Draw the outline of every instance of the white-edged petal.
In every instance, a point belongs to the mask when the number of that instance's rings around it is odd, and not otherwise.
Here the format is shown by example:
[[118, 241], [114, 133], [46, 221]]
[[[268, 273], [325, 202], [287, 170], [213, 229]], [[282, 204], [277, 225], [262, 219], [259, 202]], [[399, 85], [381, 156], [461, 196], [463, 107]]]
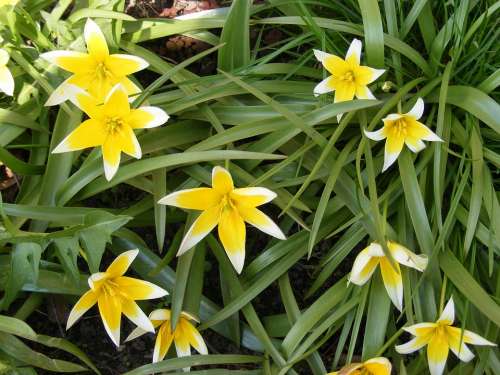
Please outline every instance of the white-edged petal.
[[169, 120], [169, 116], [168, 115], [165, 111], [158, 107], [148, 106], [145, 106], [138, 108], [138, 110], [145, 112], [149, 114], [154, 118], [145, 124], [144, 124], [143, 128], [152, 128], [160, 126], [167, 122]]
[[413, 117], [416, 120], [420, 119], [422, 117], [424, 110], [424, 103], [423, 99], [419, 97], [414, 105], [406, 115], [409, 116]]
[[450, 325], [453, 324], [455, 317], [455, 311], [453, 297], [450, 297], [450, 298], [439, 318], [437, 322], [442, 322]]
[[369, 132], [371, 131], [364, 130], [364, 133], [366, 137], [374, 141], [379, 141], [385, 139], [386, 137], [384, 126], [378, 130]]
[[415, 336], [422, 336], [423, 333], [424, 335], [428, 333], [436, 328], [436, 323], [431, 323], [425, 322], [423, 323], [418, 323], [410, 326], [404, 327], [402, 329], [407, 332]]
[[171, 314], [170, 310], [166, 309], [157, 309], [153, 311], [152, 311], [149, 316], [150, 320], [154, 320], [163, 321], [170, 320], [171, 316]]
[[154, 333], [155, 331], [152, 323], [149, 319], [140, 308], [135, 301], [131, 300], [122, 300], [122, 311], [125, 316], [129, 319], [137, 326], [148, 332]]
[[347, 51], [345, 60], [347, 60], [352, 56], [354, 56], [356, 61], [358, 65], [360, 64], [360, 60], [362, 48], [362, 43], [361, 41], [357, 39], [353, 39]]
[[277, 194], [269, 189], [262, 187], [248, 187], [244, 188], [240, 188], [234, 189], [230, 194], [238, 200], [238, 201], [251, 206], [259, 206], [269, 202], [276, 198]]
[[412, 152], [417, 153], [424, 149], [426, 147], [425, 143], [421, 140], [416, 140], [414, 144], [408, 141], [408, 140], [404, 140], [406, 145]]
[[371, 255], [370, 250], [370, 246], [361, 251], [355, 259], [352, 270], [349, 276], [349, 281], [357, 285], [362, 285], [366, 283], [370, 278], [376, 269], [378, 264], [378, 260]]
[[0, 92], [4, 92], [5, 94], [9, 96], [13, 96], [15, 83], [12, 74], [9, 69], [5, 66], [0, 66]]
[[395, 346], [395, 349], [398, 353], [403, 354], [407, 354], [412, 353], [420, 349], [428, 343], [416, 337], [409, 341], [403, 344]]
[[460, 348], [456, 348], [450, 345], [450, 349], [461, 361], [466, 362], [470, 362], [474, 357], [474, 355], [467, 346], [463, 342], [460, 346]]
[[382, 172], [385, 172], [397, 159], [400, 153], [400, 151], [398, 152], [388, 152], [386, 147], [384, 155], [384, 164], [382, 170]]
[[475, 333], [471, 331], [465, 330], [464, 335], [464, 341], [470, 344], [476, 345], [487, 346], [496, 346], [498, 345], [494, 343]]
[[59, 85], [51, 94], [43, 106], [53, 106], [58, 105], [68, 100], [70, 100], [75, 106], [79, 107], [77, 99], [77, 95], [81, 94], [88, 95], [83, 89], [73, 84], [69, 83], [70, 77]]
[[383, 121], [387, 121], [385, 120], [394, 121], [400, 119], [404, 116], [403, 115], [398, 113], [393, 113], [386, 116], [386, 117], [381, 120]]
[[404, 265], [418, 270], [422, 272], [427, 266], [428, 262], [428, 257], [424, 254], [418, 255], [412, 252], [405, 247], [395, 242], [389, 241], [388, 246], [394, 259], [399, 263]]
[[387, 71], [384, 69], [378, 69], [370, 68], [372, 72], [372, 76], [369, 82], [370, 83], [371, 83], [375, 81], [382, 75]]
[[73, 307], [68, 317], [67, 322], [66, 329], [68, 329], [86, 312], [97, 303], [97, 295], [91, 290], [90, 290], [84, 293]]
[[147, 333], [151, 333], [150, 332], [145, 330], [140, 327], [136, 327], [129, 335], [125, 340], [125, 342], [128, 342], [142, 336]]
[[323, 63], [326, 59], [332, 56], [334, 56], [333, 55], [320, 50], [314, 49], [313, 50], [314, 56], [315, 56], [317, 60]]
[[331, 92], [335, 91], [334, 90], [328, 83], [331, 78], [332, 77], [328, 77], [324, 79], [319, 83], [317, 84], [313, 90], [314, 97], [315, 96], [319, 96], [319, 95]]
[[176, 256], [180, 256], [193, 247], [205, 237], [218, 223], [220, 215], [220, 206], [216, 206], [206, 210], [201, 213], [191, 226], [181, 242], [180, 247]]

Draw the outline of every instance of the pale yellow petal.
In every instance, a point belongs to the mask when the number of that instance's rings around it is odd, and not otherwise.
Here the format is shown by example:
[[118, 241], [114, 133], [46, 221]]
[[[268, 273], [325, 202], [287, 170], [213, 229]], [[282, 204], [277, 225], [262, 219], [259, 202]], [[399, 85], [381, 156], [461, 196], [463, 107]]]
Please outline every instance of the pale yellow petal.
[[12, 96], [14, 92], [14, 86], [15, 84], [14, 79], [9, 69], [5, 66], [0, 66], [0, 92], [4, 92], [7, 95]]
[[496, 346], [498, 345], [494, 343], [471, 331], [465, 330], [464, 331], [464, 341], [467, 343], [475, 345], [488, 346]]
[[105, 63], [107, 68], [111, 71], [113, 75], [118, 76], [126, 76], [134, 73], [141, 70], [145, 69], [149, 65], [147, 61], [137, 56], [122, 54], [114, 54], [109, 56], [108, 56]]
[[245, 244], [246, 230], [244, 221], [236, 209], [226, 208], [222, 212], [218, 228], [219, 237], [226, 252], [233, 266], [238, 274], [242, 272], [245, 256]]
[[40, 57], [61, 68], [65, 70], [73, 73], [84, 74], [93, 71], [95, 67], [95, 63], [89, 55], [85, 53], [72, 51], [52, 51], [45, 53], [41, 54]]
[[178, 324], [182, 326], [182, 330], [190, 345], [196, 349], [199, 353], [204, 355], [208, 354], [208, 350], [203, 338], [199, 332], [188, 320], [184, 319], [180, 319]]
[[402, 312], [403, 296], [403, 287], [402, 278], [398, 262], [394, 265], [395, 269], [391, 265], [389, 261], [386, 257], [382, 257], [380, 261], [380, 268], [384, 285], [389, 296], [391, 300], [398, 310]]
[[88, 119], [81, 124], [53, 149], [52, 153], [61, 153], [79, 150], [102, 145], [106, 142], [107, 133], [102, 125], [97, 121], [92, 119]]
[[128, 95], [125, 89], [121, 84], [116, 84], [111, 90], [105, 99], [103, 110], [105, 115], [111, 118], [115, 117], [120, 118], [124, 120], [130, 115], [130, 105], [128, 99]]
[[170, 194], [159, 200], [158, 203], [186, 209], [205, 210], [213, 207], [221, 203], [222, 195], [215, 190], [215, 189], [203, 187], [204, 188], [196, 188], [177, 191]]
[[118, 296], [112, 296], [109, 294], [104, 292], [99, 295], [98, 300], [98, 305], [100, 314], [106, 331], [116, 346], [119, 346], [120, 340], [121, 314], [122, 310], [121, 303]]
[[356, 86], [355, 84], [351, 82], [342, 81], [338, 81], [335, 85], [335, 92], [334, 101], [335, 103], [353, 100], [356, 90]]
[[124, 252], [117, 256], [107, 269], [106, 272], [111, 278], [115, 278], [124, 275], [132, 263], [139, 253], [139, 249], [129, 250]]
[[408, 125], [408, 136], [413, 138], [418, 139], [429, 141], [442, 142], [442, 139], [439, 137], [426, 126], [420, 122], [411, 118], [405, 118], [406, 122]]
[[274, 237], [283, 240], [287, 238], [285, 236], [279, 227], [266, 215], [261, 211], [254, 207], [243, 205], [238, 205], [238, 211], [243, 220], [248, 223], [252, 225], [262, 231]]
[[314, 87], [313, 92], [314, 96], [319, 96], [319, 95], [331, 92], [335, 90], [335, 77], [331, 76], [324, 79], [320, 82]]
[[367, 371], [368, 370], [371, 375], [390, 375], [392, 370], [392, 366], [390, 362], [387, 358], [383, 357], [375, 357], [377, 358], [372, 358], [364, 362], [364, 367]]
[[136, 325], [146, 331], [154, 333], [154, 327], [149, 319], [140, 308], [137, 303], [130, 299], [122, 299], [122, 311], [125, 316], [129, 319]]
[[87, 47], [89, 54], [96, 61], [101, 62], [105, 62], [108, 56], [109, 56], [109, 52], [106, 40], [100, 28], [94, 21], [89, 18], [86, 22], [84, 29], [84, 37]]
[[270, 190], [266, 188], [260, 187], [249, 187], [245, 188], [240, 188], [234, 189], [231, 193], [231, 198], [235, 200], [248, 206], [256, 207], [269, 202], [276, 198], [277, 194]]
[[134, 129], [151, 128], [157, 127], [162, 125], [168, 121], [169, 117], [165, 111], [158, 107], [151, 107], [145, 106], [137, 109], [131, 110], [129, 114], [124, 120]]
[[404, 136], [396, 136], [391, 134], [387, 136], [385, 147], [384, 164], [382, 171], [386, 171], [397, 159], [402, 150], [404, 143]]
[[448, 343], [451, 350], [461, 361], [465, 362], [469, 362], [474, 358], [474, 354], [470, 350], [465, 343], [464, 338], [462, 334], [462, 330], [455, 327], [451, 327], [447, 326], [446, 330], [448, 337]]
[[87, 114], [92, 119], [101, 121], [103, 118], [103, 108], [102, 103], [99, 103], [94, 97], [90, 95], [86, 92], [82, 90], [77, 93], [75, 89], [74, 100], [74, 104]]
[[234, 189], [233, 181], [231, 176], [229, 172], [224, 168], [219, 166], [215, 166], [212, 171], [212, 187], [217, 191], [222, 194], [226, 194], [230, 192]]
[[433, 335], [435, 330], [437, 326], [435, 323], [430, 323], [424, 322], [426, 323], [421, 323], [415, 324], [411, 326], [405, 327], [403, 327], [403, 330], [412, 334], [413, 335], [421, 337], [425, 337], [429, 339]]
[[121, 155], [121, 149], [120, 145], [115, 142], [113, 137], [108, 137], [104, 143], [102, 147], [103, 161], [106, 180], [110, 181], [116, 173], [119, 167]]
[[221, 209], [219, 205], [217, 205], [202, 212], [189, 229], [181, 243], [177, 256], [181, 255], [190, 249], [194, 246], [200, 241], [218, 224], [220, 216]]
[[138, 279], [125, 276], [121, 276], [113, 280], [120, 288], [126, 296], [133, 300], [146, 300], [160, 298], [164, 296], [168, 295], [168, 292], [162, 288], [150, 282]]
[[430, 339], [430, 338], [426, 336], [421, 336], [423, 337], [416, 337], [409, 341], [404, 344], [395, 346], [395, 349], [398, 353], [403, 354], [407, 354], [412, 353], [420, 349], [426, 345], [427, 345]]
[[161, 361], [164, 359], [172, 343], [174, 337], [171, 331], [170, 322], [166, 322], [160, 326], [157, 336], [154, 349], [153, 358], [153, 363]]
[[68, 329], [86, 312], [97, 303], [97, 294], [90, 290], [84, 293], [73, 307], [69, 314], [67, 322], [66, 329]]
[[370, 247], [367, 247], [359, 253], [355, 259], [349, 278], [349, 282], [351, 282], [357, 285], [362, 285], [366, 283], [370, 278], [374, 272], [379, 262], [378, 257], [373, 257], [370, 253]]
[[388, 241], [387, 244], [390, 251], [394, 259], [399, 263], [404, 265], [415, 269], [422, 272], [427, 267], [428, 259], [425, 254], [418, 255], [414, 253], [402, 245], [392, 241]]
[[455, 317], [455, 311], [453, 297], [450, 297], [450, 298], [439, 318], [438, 322], [445, 324], [452, 325], [454, 321]]
[[434, 335], [432, 339], [429, 342], [427, 348], [427, 354], [429, 369], [431, 375], [440, 375], [443, 373], [446, 362], [448, 356], [449, 348], [447, 341], [443, 335]]

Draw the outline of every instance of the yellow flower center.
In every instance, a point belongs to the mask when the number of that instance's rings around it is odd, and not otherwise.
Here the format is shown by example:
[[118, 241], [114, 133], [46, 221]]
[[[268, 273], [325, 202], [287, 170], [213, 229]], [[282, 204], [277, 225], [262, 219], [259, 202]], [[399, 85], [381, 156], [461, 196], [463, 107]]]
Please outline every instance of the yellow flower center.
[[339, 77], [340, 79], [341, 80], [347, 82], [353, 82], [355, 81], [355, 77], [353, 72], [351, 71], [347, 71], [347, 72], [343, 74], [343, 75]]
[[221, 200], [221, 205], [223, 210], [228, 210], [233, 209], [235, 208], [235, 204], [233, 200], [231, 198], [229, 193], [223, 196]]
[[118, 117], [114, 116], [116, 117], [107, 117], [104, 122], [108, 133], [114, 133], [119, 132], [124, 125], [124, 122], [122, 118]]
[[406, 137], [408, 130], [408, 124], [404, 118], [401, 118], [388, 123], [389, 130], [388, 128], [388, 130], [394, 135], [398, 137]]
[[97, 78], [102, 80], [108, 78], [112, 76], [112, 74], [110, 70], [109, 70], [104, 62], [98, 62], [96, 68], [96, 74]]

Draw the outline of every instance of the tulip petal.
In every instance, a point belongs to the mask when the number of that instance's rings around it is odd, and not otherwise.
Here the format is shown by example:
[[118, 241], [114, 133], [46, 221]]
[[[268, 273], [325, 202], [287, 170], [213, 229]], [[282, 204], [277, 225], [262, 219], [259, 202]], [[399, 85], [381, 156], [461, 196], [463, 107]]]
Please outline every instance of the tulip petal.
[[104, 114], [109, 117], [117, 117], [125, 119], [130, 115], [130, 105], [128, 99], [128, 94], [125, 88], [121, 84], [117, 84], [110, 90], [104, 101]]
[[130, 98], [131, 96], [135, 96], [140, 93], [141, 93], [142, 89], [133, 82], [133, 81], [126, 77], [121, 78], [117, 83], [121, 84], [125, 89], [129, 95], [129, 99], [133, 100], [134, 98], [135, 97]]
[[181, 319], [178, 324], [180, 324], [182, 328], [182, 331], [191, 346], [195, 348], [199, 353], [204, 355], [208, 354], [208, 350], [203, 338], [199, 332], [189, 321], [185, 319]]
[[420, 349], [426, 345], [429, 341], [426, 337], [416, 337], [411, 340], [407, 342], [404, 344], [395, 346], [395, 349], [398, 353], [403, 354], [408, 354], [416, 351]]
[[434, 323], [419, 323], [411, 326], [405, 327], [403, 327], [403, 330], [410, 333], [415, 336], [420, 337], [424, 337], [429, 339], [433, 335], [436, 328], [436, 324]]
[[335, 91], [334, 103], [336, 103], [353, 100], [356, 90], [356, 86], [354, 83], [342, 81], [338, 81], [335, 85], [336, 90]]
[[392, 241], [388, 241], [388, 246], [394, 259], [399, 263], [404, 265], [415, 269], [422, 272], [427, 267], [428, 259], [425, 254], [418, 255], [414, 253], [405, 247], [397, 243]]
[[399, 264], [395, 263], [395, 270], [391, 265], [387, 258], [383, 257], [380, 261], [380, 268], [382, 276], [383, 281], [387, 292], [391, 300], [398, 310], [402, 312], [403, 298], [403, 289], [402, 278], [399, 266]]
[[109, 55], [109, 52], [106, 40], [101, 30], [97, 24], [92, 20], [88, 18], [85, 25], [84, 30], [84, 37], [87, 47], [89, 53], [93, 59], [103, 63]]
[[109, 279], [109, 275], [105, 272], [99, 272], [92, 274], [88, 279], [88, 283], [91, 289], [95, 292], [99, 291], [104, 282]]
[[[122, 151], [128, 155], [138, 159], [142, 158], [142, 151], [139, 143], [135, 134], [130, 126], [124, 125], [120, 130], [113, 135], [113, 142], [117, 142]], [[110, 138], [108, 135], [108, 139]]]
[[4, 92], [7, 95], [12, 96], [14, 92], [14, 79], [9, 69], [5, 66], [0, 66], [0, 92]]
[[151, 321], [163, 321], [170, 320], [171, 318], [171, 311], [167, 309], [156, 309], [150, 313], [149, 317]]
[[114, 54], [109, 56], [106, 60], [106, 65], [109, 70], [112, 71], [115, 76], [126, 76], [147, 68], [150, 64], [145, 60], [137, 56], [124, 54]]
[[382, 172], [386, 171], [397, 159], [403, 147], [404, 143], [404, 137], [395, 137], [391, 135], [387, 137], [385, 146], [384, 165], [382, 169]]
[[322, 50], [313, 49], [314, 56], [315, 56], [317, 60], [323, 63], [325, 60], [333, 56], [335, 56], [334, 55], [321, 51]]
[[86, 53], [71, 51], [67, 51], [62, 50], [58, 51], [53, 51], [44, 53], [39, 56], [49, 62], [56, 65], [61, 68], [72, 73], [89, 73], [95, 65], [95, 64], [91, 57]]
[[82, 123], [55, 147], [52, 153], [61, 153], [74, 151], [101, 145], [106, 141], [107, 133], [99, 121], [88, 119]]
[[469, 362], [474, 358], [474, 354], [470, 350], [465, 343], [465, 338], [462, 334], [462, 330], [460, 328], [447, 326], [446, 330], [448, 337], [448, 343], [452, 352], [463, 362]]
[[121, 317], [122, 307], [120, 301], [117, 297], [109, 295], [108, 293], [101, 293], [98, 298], [98, 305], [100, 314], [106, 331], [113, 342], [118, 347], [120, 343], [120, 335]]
[[116, 173], [119, 167], [121, 156], [121, 150], [120, 146], [113, 141], [113, 137], [109, 137], [102, 146], [102, 151], [105, 176], [108, 181], [110, 181]]
[[372, 132], [364, 130], [364, 134], [370, 139], [375, 141], [379, 141], [385, 139], [387, 136], [385, 132], [385, 128], [383, 127], [373, 132]]
[[359, 99], [365, 99], [376, 100], [376, 98], [367, 86], [356, 86], [355, 96]]
[[133, 110], [131, 110], [129, 115], [127, 116], [126, 121], [133, 129], [154, 128], [162, 125], [168, 121], [169, 117], [165, 111], [157, 107], [146, 106]]
[[70, 100], [79, 108], [86, 113], [89, 117], [93, 119], [100, 120], [103, 118], [103, 108], [102, 103], [98, 102], [95, 97], [92, 96], [81, 88], [72, 84], [68, 84], [69, 88], [72, 91], [68, 94]]
[[358, 65], [360, 64], [360, 60], [362, 48], [362, 43], [361, 41], [357, 39], [353, 39], [348, 49], [345, 60], [354, 65]]
[[426, 146], [424, 142], [422, 140], [413, 138], [411, 137], [406, 137], [405, 142], [405, 143], [410, 150], [415, 153], [417, 153], [424, 149]]
[[488, 346], [496, 346], [498, 345], [494, 343], [471, 331], [465, 330], [464, 331], [464, 336], [463, 338], [464, 342], [475, 345]]
[[450, 298], [439, 318], [437, 321], [448, 325], [452, 325], [454, 321], [455, 315], [455, 311], [453, 297], [450, 297]]
[[257, 208], [243, 205], [238, 205], [238, 211], [243, 220], [248, 223], [252, 225], [262, 231], [278, 239], [285, 240], [286, 238], [281, 230], [270, 218]]
[[439, 335], [435, 335], [429, 342], [427, 348], [427, 354], [429, 369], [431, 375], [440, 375], [443, 373], [446, 362], [448, 356], [449, 348], [448, 343]]
[[78, 106], [77, 101], [76, 103], [76, 98], [78, 94], [84, 92], [82, 88], [71, 83], [72, 76], [59, 85], [51, 94], [43, 106], [53, 106], [58, 105], [70, 99], [74, 104]]
[[139, 327], [149, 332], [154, 333], [154, 329], [153, 325], [149, 319], [140, 308], [136, 302], [132, 300], [126, 299], [122, 299], [122, 311], [125, 316], [135, 324]]
[[116, 278], [121, 276], [125, 274], [128, 269], [139, 253], [139, 249], [133, 249], [124, 252], [117, 256], [113, 261], [108, 267], [106, 271], [110, 278]]
[[128, 342], [133, 340], [146, 334], [151, 332], [145, 330], [140, 327], [136, 327], [127, 337], [124, 342]]
[[369, 373], [369, 374], [376, 375], [390, 375], [392, 370], [392, 366], [390, 362], [387, 358], [383, 357], [375, 357], [377, 358], [373, 358], [369, 359], [363, 363], [363, 367], [370, 372]]
[[164, 296], [168, 295], [168, 292], [162, 288], [150, 282], [138, 279], [125, 276], [120, 276], [113, 280], [123, 291], [130, 299], [135, 300], [146, 300], [160, 298]]
[[367, 247], [358, 254], [355, 260], [348, 281], [360, 286], [365, 284], [370, 278], [374, 272], [380, 260], [376, 257], [373, 257], [370, 253], [370, 247]]
[[174, 334], [174, 341], [177, 354], [178, 358], [189, 356], [191, 355], [191, 349], [190, 344], [186, 336], [181, 332], [183, 334], [179, 334], [176, 329], [176, 331]]
[[69, 315], [67, 322], [66, 329], [68, 329], [86, 312], [97, 303], [97, 295], [91, 290], [84, 293], [73, 307]]
[[423, 99], [419, 97], [416, 102], [412, 108], [406, 115], [409, 116], [413, 117], [416, 120], [420, 119], [422, 117], [424, 110], [424, 103]]
[[181, 190], [170, 194], [159, 200], [158, 203], [177, 207], [187, 209], [202, 210], [206, 210], [215, 206], [220, 203], [222, 196], [215, 189], [204, 187], [200, 188], [197, 188]]
[[422, 123], [415, 120], [411, 119], [406, 121], [411, 125], [408, 128], [408, 136], [417, 139], [425, 140], [427, 141], [442, 142], [443, 140], [439, 137], [426, 126]]
[[215, 166], [212, 171], [212, 187], [217, 191], [222, 194], [226, 194], [230, 192], [234, 189], [233, 181], [231, 176], [229, 172], [224, 168], [219, 166]]
[[155, 344], [153, 356], [153, 363], [159, 362], [164, 359], [169, 350], [172, 343], [174, 337], [171, 331], [170, 322], [165, 322], [167, 323], [162, 324], [158, 332]]
[[245, 244], [246, 230], [243, 218], [241, 217], [236, 209], [226, 209], [222, 212], [218, 228], [219, 237], [226, 252], [233, 266], [238, 274], [240, 274], [243, 268], [245, 256]]
[[334, 86], [332, 84], [332, 80], [333, 78], [331, 76], [324, 79], [320, 82], [314, 87], [313, 92], [314, 96], [318, 96], [327, 93], [331, 92], [335, 90]]
[[277, 194], [269, 189], [261, 187], [248, 187], [246, 188], [240, 188], [234, 189], [231, 193], [231, 197], [238, 202], [252, 207], [256, 207], [269, 202], [276, 198]]
[[194, 246], [200, 241], [218, 224], [221, 210], [219, 206], [216, 206], [203, 211], [200, 215], [194, 222], [186, 234], [181, 243], [177, 256], [179, 256], [183, 254]]

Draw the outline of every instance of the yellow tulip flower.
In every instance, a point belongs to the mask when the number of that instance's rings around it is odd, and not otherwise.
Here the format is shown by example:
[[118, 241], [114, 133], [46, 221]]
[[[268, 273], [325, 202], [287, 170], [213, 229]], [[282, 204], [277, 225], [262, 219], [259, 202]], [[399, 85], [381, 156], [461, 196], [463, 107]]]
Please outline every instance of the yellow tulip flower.
[[56, 105], [71, 99], [72, 90], [67, 85], [75, 85], [87, 91], [93, 96], [100, 100], [106, 96], [112, 87], [119, 83], [123, 85], [129, 95], [134, 95], [141, 91], [127, 76], [143, 69], [149, 65], [145, 60], [137, 56], [122, 54], [110, 54], [105, 37], [97, 24], [88, 18], [84, 28], [84, 37], [87, 47], [88, 53], [63, 50], [44, 53], [39, 56], [73, 74], [56, 89], [49, 98], [45, 105], [49, 106]]
[[0, 92], [4, 92], [7, 95], [12, 96], [14, 91], [14, 79], [10, 71], [7, 66], [10, 57], [7, 51], [0, 49]]
[[[153, 356], [153, 362], [158, 362], [164, 359], [173, 341], [174, 343], [178, 357], [191, 356], [191, 346], [198, 352], [205, 355], [209, 353], [202, 336], [191, 322], [197, 320], [192, 316], [186, 312], [182, 312], [174, 330], [172, 330], [171, 323], [171, 311], [167, 309], [157, 309], [152, 312], [149, 317], [154, 327], [158, 329]], [[130, 334], [126, 341], [134, 339], [146, 333], [146, 331], [139, 326]]]
[[418, 98], [413, 108], [407, 113], [403, 114], [397, 113], [389, 115], [383, 119], [384, 126], [379, 130], [372, 132], [365, 131], [365, 135], [369, 138], [375, 141], [386, 139], [385, 148], [384, 166], [382, 172], [388, 169], [397, 159], [405, 143], [412, 152], [418, 152], [425, 148], [424, 140], [441, 142], [443, 140], [422, 123], [418, 121], [421, 117], [424, 111], [424, 103], [422, 99]]
[[392, 366], [388, 359], [384, 357], [377, 357], [368, 360], [362, 363], [353, 363], [349, 365], [343, 367], [341, 370], [330, 373], [326, 375], [391, 375]]
[[469, 362], [474, 358], [474, 354], [469, 349], [466, 344], [496, 346], [495, 344], [473, 332], [452, 326], [455, 318], [455, 312], [453, 298], [450, 298], [437, 322], [433, 323], [421, 323], [402, 328], [416, 337], [404, 344], [394, 347], [398, 353], [405, 354], [411, 353], [418, 350], [427, 345], [427, 355], [429, 368], [431, 375], [442, 375], [450, 349], [462, 362]]
[[[374, 69], [367, 66], [360, 65], [360, 61], [362, 46], [362, 42], [355, 38], [351, 43], [346, 55], [345, 60], [340, 57], [318, 50], [313, 50], [316, 59], [321, 62], [324, 67], [331, 75], [316, 85], [313, 91], [315, 96], [330, 92], [335, 91], [334, 102], [350, 101], [355, 97], [359, 99], [376, 99], [368, 87], [368, 85], [380, 77], [386, 71], [382, 69]], [[339, 114], [337, 118], [339, 122], [342, 114]]]
[[95, 273], [89, 277], [88, 282], [91, 289], [82, 295], [71, 311], [67, 323], [67, 330], [86, 312], [97, 303], [100, 314], [106, 331], [116, 346], [120, 344], [120, 329], [122, 313], [135, 324], [146, 331], [154, 332], [154, 326], [135, 301], [159, 298], [169, 294], [165, 290], [149, 282], [129, 277], [123, 276], [139, 252], [138, 250], [129, 250], [119, 255], [104, 272]]
[[275, 199], [276, 194], [268, 189], [260, 187], [234, 188], [232, 177], [226, 169], [217, 166], [212, 169], [212, 188], [205, 187], [183, 190], [172, 193], [161, 199], [158, 203], [188, 209], [201, 210], [203, 211], [190, 228], [181, 243], [177, 256], [181, 255], [201, 241], [214, 227], [218, 225], [218, 234], [224, 248], [231, 262], [237, 273], [241, 273], [244, 264], [245, 252], [246, 222], [266, 233], [279, 239], [285, 239], [285, 235], [272, 220], [256, 207]]
[[395, 242], [388, 241], [387, 246], [395, 262], [395, 268], [391, 265], [390, 260], [386, 257], [380, 244], [373, 242], [366, 248], [359, 253], [354, 262], [349, 281], [357, 285], [364, 285], [370, 278], [379, 264], [383, 281], [387, 292], [394, 305], [401, 311], [403, 303], [403, 289], [402, 278], [399, 264], [410, 267], [422, 272], [426, 268], [428, 260], [426, 256], [415, 254], [405, 247]]
[[102, 105], [95, 99], [76, 86], [70, 87], [74, 94], [74, 103], [87, 114], [90, 118], [82, 123], [61, 142], [52, 152], [60, 153], [78, 150], [91, 147], [101, 146], [103, 157], [105, 176], [108, 181], [114, 176], [118, 169], [122, 151], [127, 154], [138, 159], [142, 156], [141, 149], [133, 130], [160, 126], [168, 120], [168, 115], [161, 109], [157, 107], [144, 106], [137, 109], [131, 109], [127, 94], [124, 88], [119, 83], [110, 92]]

